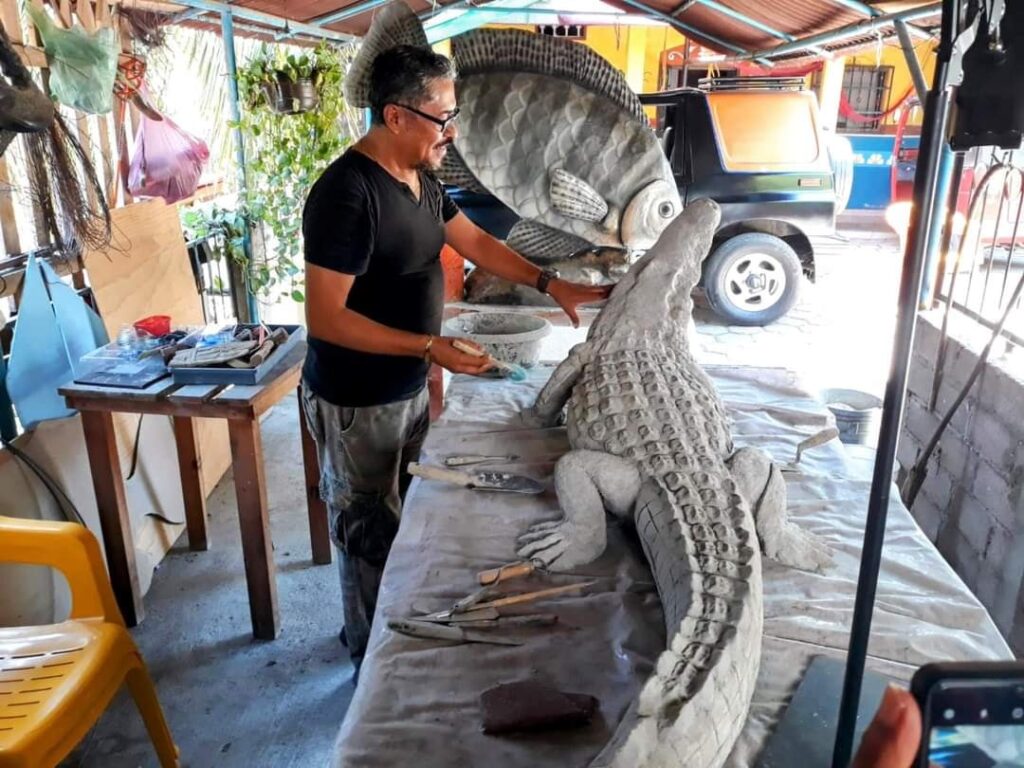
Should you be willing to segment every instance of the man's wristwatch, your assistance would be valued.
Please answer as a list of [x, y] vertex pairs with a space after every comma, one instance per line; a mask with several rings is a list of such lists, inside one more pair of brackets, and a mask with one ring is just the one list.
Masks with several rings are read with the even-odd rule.
[[546, 268], [547, 269], [542, 269], [535, 286], [538, 291], [543, 294], [547, 294], [549, 285], [555, 279], [559, 278], [559, 273], [557, 270]]

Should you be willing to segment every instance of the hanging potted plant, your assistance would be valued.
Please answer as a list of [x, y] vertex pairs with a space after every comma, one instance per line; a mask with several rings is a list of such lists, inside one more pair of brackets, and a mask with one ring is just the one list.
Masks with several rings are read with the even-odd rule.
[[266, 72], [266, 77], [261, 86], [268, 106], [275, 112], [282, 114], [297, 114], [315, 109], [319, 101], [318, 89], [320, 72], [315, 57], [303, 53], [300, 57], [290, 53], [284, 60], [283, 64]]

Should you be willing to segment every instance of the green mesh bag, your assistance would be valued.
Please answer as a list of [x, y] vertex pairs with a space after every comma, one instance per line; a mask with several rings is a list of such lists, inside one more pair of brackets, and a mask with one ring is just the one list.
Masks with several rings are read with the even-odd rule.
[[43, 11], [28, 3], [28, 11], [40, 34], [50, 70], [50, 93], [60, 103], [86, 113], [103, 114], [111, 111], [113, 102], [113, 89], [120, 47], [113, 28], [104, 27], [91, 34], [77, 24], [68, 31], [60, 27]]

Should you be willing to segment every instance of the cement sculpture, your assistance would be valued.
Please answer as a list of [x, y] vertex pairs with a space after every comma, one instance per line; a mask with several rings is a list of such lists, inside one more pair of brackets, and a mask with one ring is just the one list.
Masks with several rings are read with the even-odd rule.
[[721, 215], [715, 202], [692, 202], [618, 284], [583, 343], [575, 347], [540, 394], [530, 416], [541, 423], [554, 424], [567, 404], [567, 427], [572, 450], [558, 461], [554, 478], [564, 519], [537, 524], [521, 538], [519, 554], [566, 570], [595, 559], [606, 548], [605, 511], [632, 516], [663, 604], [668, 647], [610, 742], [591, 766], [716, 768], [724, 763], [745, 721], [759, 666], [763, 616], [760, 541], [766, 555], [797, 567], [819, 570], [830, 559], [824, 546], [786, 520], [784, 481], [765, 454], [747, 447], [734, 452], [726, 415], [712, 383], [691, 356], [685, 332], [693, 305], [690, 296]]
[[[452, 53], [460, 75], [455, 87], [461, 112], [459, 134], [440, 174], [444, 180], [467, 189], [492, 193], [522, 218], [509, 235], [509, 245], [537, 263], [549, 264], [596, 245], [637, 251], [649, 247], [682, 208], [670, 166], [638, 100], [619, 71], [593, 51], [574, 42], [515, 30], [477, 30], [453, 39]], [[354, 106], [368, 106], [367, 84], [373, 57], [396, 44], [428, 45], [420, 21], [402, 1], [395, 0], [376, 17], [345, 80], [345, 96]]]

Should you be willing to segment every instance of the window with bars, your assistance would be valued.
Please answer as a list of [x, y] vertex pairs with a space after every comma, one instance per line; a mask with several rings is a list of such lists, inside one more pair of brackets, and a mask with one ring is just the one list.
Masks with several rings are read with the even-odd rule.
[[865, 117], [871, 118], [877, 115], [880, 117], [863, 122], [849, 119], [840, 112], [837, 123], [837, 129], [848, 129], [858, 132], [880, 132], [882, 127], [882, 114], [889, 106], [893, 70], [892, 66], [876, 66], [847, 65], [844, 72], [843, 93], [850, 107], [856, 112]]

